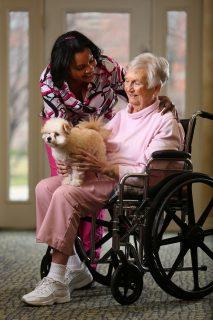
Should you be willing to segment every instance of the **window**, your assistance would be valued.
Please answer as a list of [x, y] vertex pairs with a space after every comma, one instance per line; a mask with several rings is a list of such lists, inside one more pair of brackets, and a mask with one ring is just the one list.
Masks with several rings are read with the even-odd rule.
[[168, 97], [169, 95], [176, 106], [177, 106], [180, 117], [183, 117], [185, 112], [186, 94], [186, 60], [187, 50], [186, 46], [187, 42], [187, 16], [186, 12], [182, 11], [167, 11], [167, 39], [166, 46], [167, 58], [170, 64], [170, 78], [168, 82], [167, 89]]
[[129, 60], [129, 54], [130, 22], [130, 14], [126, 13], [111, 13], [89, 12], [84, 12], [80, 13], [67, 13], [66, 16], [67, 31], [73, 30], [77, 30], [81, 32], [87, 36], [92, 40], [102, 49], [104, 54], [108, 55], [116, 59], [122, 66], [126, 66]]
[[11, 12], [9, 14], [9, 30], [8, 49], [9, 61], [8, 76], [9, 82], [8, 87], [8, 91], [9, 133], [8, 137], [9, 153], [9, 200], [13, 200], [24, 201], [28, 200], [29, 196], [28, 173], [29, 169], [28, 156], [28, 133], [29, 129], [28, 124], [28, 117], [29, 113], [28, 109], [29, 101], [29, 89], [28, 85], [29, 81], [28, 73], [29, 65], [29, 16], [28, 12]]

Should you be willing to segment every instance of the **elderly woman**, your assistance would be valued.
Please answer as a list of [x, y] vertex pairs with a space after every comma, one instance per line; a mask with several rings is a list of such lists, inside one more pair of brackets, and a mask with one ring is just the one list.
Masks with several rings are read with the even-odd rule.
[[[168, 149], [177, 150], [181, 149], [184, 137], [183, 130], [170, 111], [162, 116], [158, 111], [159, 102], [158, 95], [162, 86], [168, 78], [169, 72], [168, 62], [163, 58], [147, 53], [138, 56], [129, 64], [125, 79], [125, 90], [129, 99], [129, 103], [126, 108], [118, 112], [115, 116], [105, 127], [112, 130], [108, 147], [108, 162], [101, 162], [86, 152], [82, 152], [75, 161], [81, 169], [86, 171], [87, 177], [86, 182], [80, 187], [61, 185], [62, 176], [52, 177], [41, 181], [36, 188], [37, 214], [37, 241], [46, 243], [53, 248], [52, 262], [48, 276], [44, 278], [32, 292], [23, 296], [22, 301], [32, 305], [50, 305], [54, 303], [61, 303], [70, 301], [70, 291], [66, 279], [66, 267], [68, 256], [73, 254], [73, 246], [77, 232], [82, 212], [89, 211], [95, 214], [100, 210], [118, 181], [124, 174], [134, 172], [143, 172], [153, 151]], [[60, 169], [63, 174], [67, 172], [67, 168]]]

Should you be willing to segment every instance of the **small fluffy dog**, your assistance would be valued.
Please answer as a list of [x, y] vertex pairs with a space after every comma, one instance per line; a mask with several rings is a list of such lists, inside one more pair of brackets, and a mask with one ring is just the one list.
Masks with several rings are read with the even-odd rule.
[[[45, 123], [41, 130], [43, 140], [52, 148], [52, 154], [56, 161], [66, 162], [76, 154], [80, 154], [80, 149], [82, 149], [93, 155], [97, 158], [101, 160], [106, 160], [106, 141], [110, 134], [110, 130], [104, 129], [102, 119], [91, 118], [87, 121], [81, 121], [78, 125], [73, 127], [69, 122], [64, 119], [58, 118], [52, 118]], [[84, 178], [84, 174], [81, 170], [80, 172], [77, 167], [72, 167], [72, 173], [68, 177], [63, 180], [63, 184], [68, 184], [76, 186], [82, 185]]]

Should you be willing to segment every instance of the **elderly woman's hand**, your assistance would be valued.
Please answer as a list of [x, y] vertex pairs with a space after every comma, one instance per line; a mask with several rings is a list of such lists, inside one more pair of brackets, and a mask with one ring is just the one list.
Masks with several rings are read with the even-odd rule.
[[79, 171], [91, 171], [104, 174], [112, 178], [116, 178], [120, 175], [119, 174], [118, 166], [111, 164], [106, 161], [100, 160], [98, 159], [93, 155], [81, 149], [81, 153], [77, 155], [75, 155], [75, 159], [72, 164], [73, 167], [77, 167]]
[[56, 162], [57, 170], [58, 174], [63, 176], [64, 177], [68, 176], [69, 175], [70, 167], [70, 166], [60, 161], [58, 161]]
[[159, 106], [159, 112], [163, 112], [161, 113], [164, 114], [168, 112], [169, 111], [171, 111], [177, 120], [179, 120], [178, 117], [177, 111], [174, 104], [171, 101], [167, 96], [159, 96], [160, 103]]
[[98, 159], [90, 153], [87, 152], [83, 150], [81, 150], [80, 153], [72, 157], [72, 165], [73, 167], [77, 167], [80, 171], [88, 171], [88, 170], [97, 172], [101, 172], [101, 168], [105, 166], [105, 162]]

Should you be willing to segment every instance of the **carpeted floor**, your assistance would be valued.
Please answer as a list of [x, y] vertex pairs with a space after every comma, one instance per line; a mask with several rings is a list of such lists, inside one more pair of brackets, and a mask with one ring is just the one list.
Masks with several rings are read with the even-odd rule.
[[158, 320], [208, 320], [213, 319], [213, 296], [211, 295], [199, 301], [186, 302], [178, 300], [168, 295], [160, 289], [148, 273], [144, 277], [144, 288], [141, 297], [135, 304], [128, 306], [121, 306], [113, 299], [110, 289], [97, 284], [93, 289], [74, 291], [71, 302], [64, 304], [42, 307], [30, 307], [21, 302], [20, 298], [24, 294], [32, 290], [39, 279], [39, 268], [42, 257], [47, 247], [40, 244], [36, 244], [34, 238], [34, 232], [14, 232], [0, 231], [0, 320], [60, 320], [64, 319], [77, 320], [137, 320], [141, 319]]

